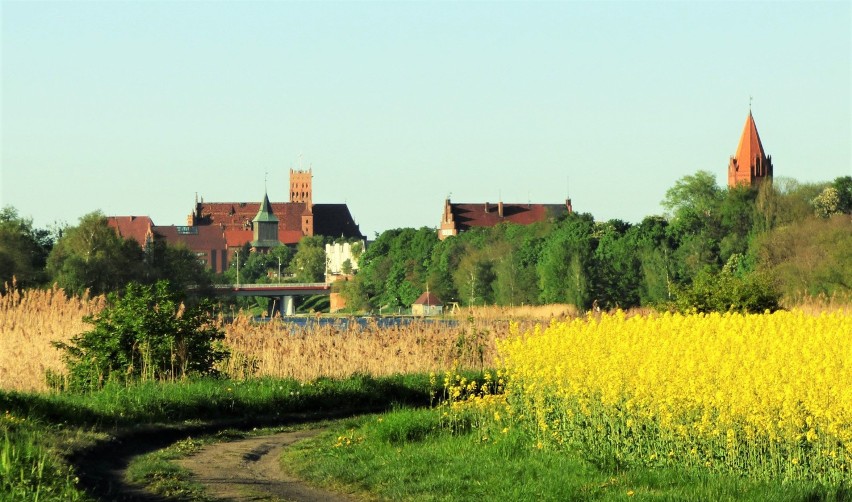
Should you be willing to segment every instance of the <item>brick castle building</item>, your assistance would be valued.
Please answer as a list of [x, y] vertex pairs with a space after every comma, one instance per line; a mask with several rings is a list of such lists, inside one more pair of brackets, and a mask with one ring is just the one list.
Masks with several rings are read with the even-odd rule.
[[305, 236], [320, 236], [364, 239], [346, 204], [312, 204], [312, 172], [290, 169], [290, 202], [270, 202], [267, 195], [259, 202], [207, 202], [197, 197], [192, 212], [187, 216], [187, 226], [156, 226], [148, 216], [109, 217], [108, 221], [121, 237], [135, 239], [144, 247], [156, 240], [164, 240], [170, 244], [183, 245], [191, 250], [215, 272], [220, 273], [227, 269], [236, 252], [247, 244], [260, 251], [266, 250], [277, 245], [295, 245]]
[[526, 225], [558, 217], [562, 215], [572, 213], [573, 209], [570, 199], [566, 199], [565, 204], [505, 204], [501, 201], [496, 204], [488, 203], [452, 203], [448, 197], [444, 205], [444, 209], [438, 233], [440, 241], [475, 227], [491, 227], [504, 222]]

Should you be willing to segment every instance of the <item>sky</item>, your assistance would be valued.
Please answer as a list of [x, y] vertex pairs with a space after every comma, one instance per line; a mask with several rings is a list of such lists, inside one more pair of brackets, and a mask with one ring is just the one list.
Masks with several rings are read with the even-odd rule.
[[664, 212], [660, 203], [677, 180], [700, 170], [714, 172], [720, 186], [726, 186], [728, 160], [735, 152], [750, 106], [766, 153], [772, 157], [775, 176], [817, 183], [852, 174], [852, 2], [529, 2], [27, 1], [1, 2], [0, 206], [11, 205], [41, 229], [56, 224], [76, 224], [80, 217], [97, 209], [108, 215], [148, 215], [158, 225], [184, 225], [197, 196], [209, 202], [261, 201], [265, 189], [272, 201], [288, 201], [289, 169], [312, 169], [314, 203], [346, 203], [366, 237], [398, 227], [438, 227], [446, 197], [454, 202], [561, 203], [570, 195], [575, 211], [633, 222]]

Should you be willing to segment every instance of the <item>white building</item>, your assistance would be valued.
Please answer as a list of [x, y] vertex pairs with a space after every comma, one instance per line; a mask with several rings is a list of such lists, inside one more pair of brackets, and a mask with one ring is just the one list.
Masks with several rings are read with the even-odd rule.
[[326, 258], [326, 276], [341, 275], [348, 275], [357, 271], [359, 267], [358, 262], [360, 257], [363, 253], [366, 243], [362, 241], [357, 241], [353, 243], [346, 242], [342, 243], [326, 244], [325, 248]]

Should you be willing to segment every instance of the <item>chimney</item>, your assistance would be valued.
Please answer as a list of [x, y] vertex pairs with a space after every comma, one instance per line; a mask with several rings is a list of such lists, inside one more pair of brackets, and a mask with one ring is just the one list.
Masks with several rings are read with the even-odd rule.
[[503, 216], [503, 204], [502, 200], [498, 202], [498, 215], [501, 219]]
[[572, 214], [573, 213], [572, 202], [570, 198], [567, 198], [566, 201], [566, 207], [568, 214]]

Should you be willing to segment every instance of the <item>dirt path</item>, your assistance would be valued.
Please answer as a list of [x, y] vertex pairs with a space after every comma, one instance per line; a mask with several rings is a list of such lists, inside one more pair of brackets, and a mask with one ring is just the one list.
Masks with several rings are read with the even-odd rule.
[[271, 435], [213, 444], [204, 447], [196, 454], [178, 461], [179, 464], [193, 473], [193, 480], [206, 486], [208, 494], [219, 500], [236, 501], [265, 501], [276, 500], [308, 502], [341, 502], [357, 500], [347, 496], [320, 490], [309, 486], [297, 479], [286, 475], [280, 468], [279, 459], [284, 448], [298, 441], [316, 435], [320, 429], [278, 433]]
[[[340, 419], [381, 410], [364, 408], [342, 412], [295, 414], [285, 417], [255, 418], [251, 420], [226, 420], [194, 425], [146, 425], [117, 431], [112, 437], [70, 453], [67, 459], [79, 476], [80, 486], [96, 500], [114, 502], [167, 502], [170, 498], [152, 494], [145, 487], [128, 482], [126, 478], [126, 470], [133, 457], [157, 450], [189, 437], [200, 437], [228, 429], [248, 431], [258, 427], [276, 427]], [[208, 445], [192, 458], [185, 459], [187, 468], [195, 473], [199, 482], [207, 485], [211, 495], [234, 501], [248, 500], [329, 501], [357, 500], [344, 495], [321, 492], [285, 475], [279, 468], [278, 462], [282, 449], [288, 445], [317, 433], [320, 429], [291, 432]]]

